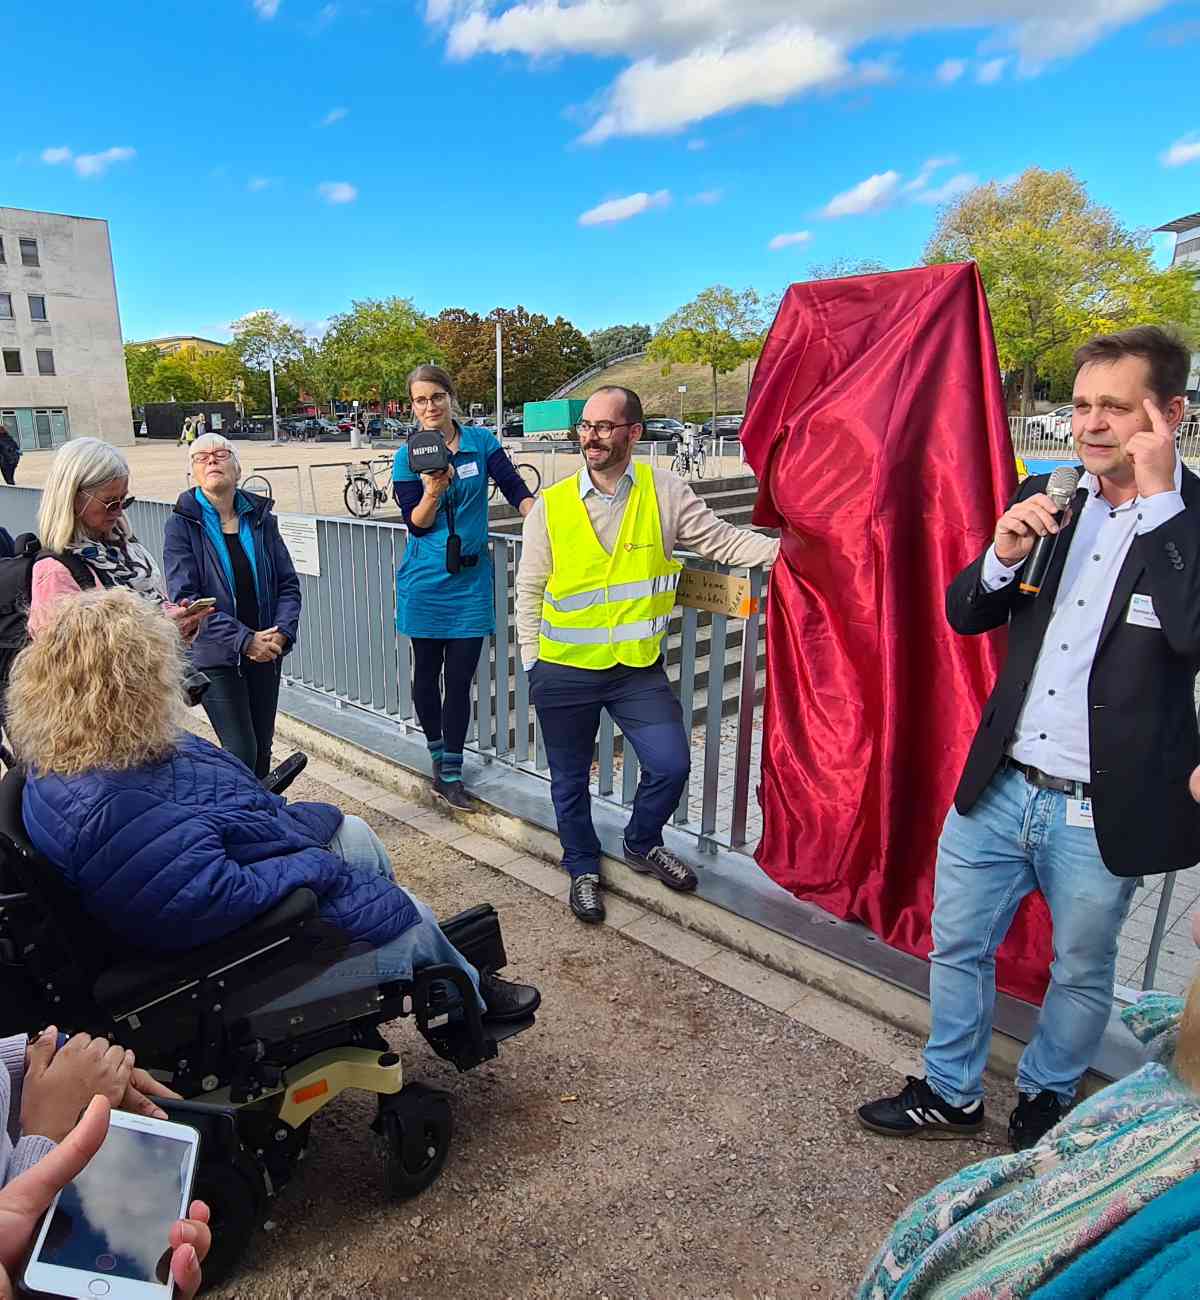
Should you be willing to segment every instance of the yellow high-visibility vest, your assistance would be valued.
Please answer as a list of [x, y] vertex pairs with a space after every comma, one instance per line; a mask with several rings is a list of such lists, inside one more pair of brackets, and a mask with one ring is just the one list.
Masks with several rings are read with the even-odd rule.
[[577, 475], [561, 481], [542, 493], [554, 566], [543, 599], [539, 655], [544, 660], [599, 671], [619, 664], [646, 668], [658, 659], [683, 565], [671, 559], [664, 550], [658, 502], [651, 468], [644, 464], [634, 464], [634, 482], [627, 497], [619, 535], [611, 555], [602, 547], [580, 495]]

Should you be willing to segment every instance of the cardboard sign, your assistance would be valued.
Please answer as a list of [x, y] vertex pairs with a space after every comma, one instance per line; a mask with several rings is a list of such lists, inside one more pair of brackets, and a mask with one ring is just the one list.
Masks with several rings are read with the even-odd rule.
[[296, 514], [276, 514], [281, 537], [288, 550], [297, 573], [313, 576], [321, 576], [317, 523], [315, 518]]
[[696, 569], [686, 569], [681, 573], [677, 593], [677, 604], [737, 618], [746, 618], [758, 612], [759, 602], [750, 598], [750, 578]]

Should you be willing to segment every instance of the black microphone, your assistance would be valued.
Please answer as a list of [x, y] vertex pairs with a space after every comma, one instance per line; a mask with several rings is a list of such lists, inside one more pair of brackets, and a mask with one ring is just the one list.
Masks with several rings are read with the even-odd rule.
[[1051, 473], [1045, 494], [1060, 508], [1056, 518], [1059, 524], [1059, 532], [1038, 537], [1032, 550], [1023, 567], [1019, 587], [1021, 594], [1036, 596], [1040, 591], [1051, 562], [1062, 529], [1066, 522], [1066, 510], [1074, 496], [1081, 473], [1077, 467], [1064, 465], [1057, 468]]

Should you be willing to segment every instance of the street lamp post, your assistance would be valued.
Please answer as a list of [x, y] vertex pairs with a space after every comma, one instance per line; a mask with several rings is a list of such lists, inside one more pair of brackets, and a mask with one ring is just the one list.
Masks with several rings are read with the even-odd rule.
[[687, 391], [687, 384], [679, 384], [678, 389], [680, 404], [680, 422], [684, 424], [684, 396]]
[[275, 375], [275, 360], [273, 351], [268, 354], [270, 391], [273, 435], [272, 439], [273, 443], [278, 443], [278, 420]]

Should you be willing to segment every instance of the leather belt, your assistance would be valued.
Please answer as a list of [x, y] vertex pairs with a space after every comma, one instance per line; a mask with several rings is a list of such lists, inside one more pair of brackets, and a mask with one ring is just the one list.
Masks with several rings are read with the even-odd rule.
[[1035, 767], [1020, 762], [1010, 757], [1006, 757], [1005, 766], [1021, 773], [1028, 783], [1036, 787], [1063, 793], [1078, 799], [1086, 799], [1091, 797], [1090, 783], [1081, 782], [1048, 774]]

